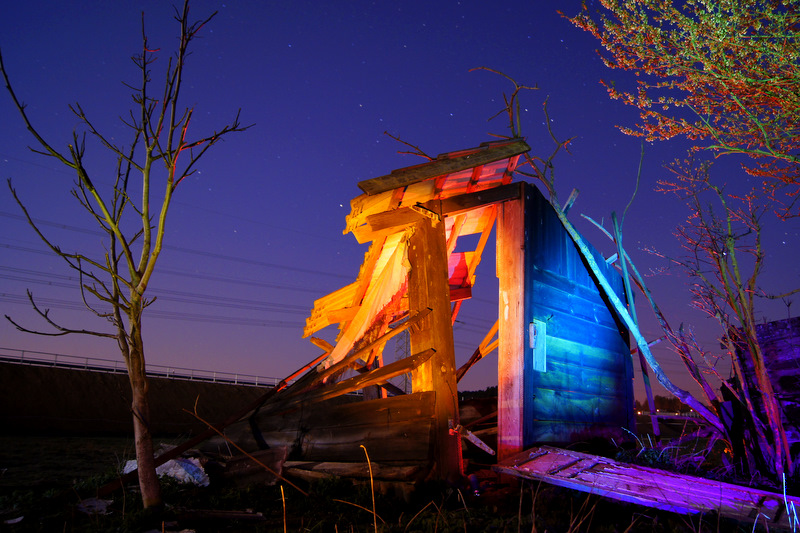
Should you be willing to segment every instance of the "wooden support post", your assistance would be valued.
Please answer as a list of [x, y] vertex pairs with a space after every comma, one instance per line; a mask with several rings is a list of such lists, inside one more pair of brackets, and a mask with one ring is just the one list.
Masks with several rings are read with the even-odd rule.
[[453, 335], [450, 319], [450, 306], [447, 253], [444, 221], [435, 217], [425, 217], [415, 224], [408, 245], [408, 259], [411, 267], [409, 277], [409, 308], [411, 314], [428, 309], [432, 310], [421, 322], [418, 327], [410, 328], [411, 353], [421, 353], [434, 348], [435, 354], [412, 373], [412, 392], [435, 391], [434, 424], [432, 436], [433, 457], [439, 478], [451, 482], [458, 482], [462, 476], [461, 463], [460, 436], [451, 433], [450, 426], [455, 427], [459, 422], [459, 415]]
[[524, 297], [525, 293], [524, 274], [525, 265], [524, 248], [525, 225], [524, 220], [524, 197], [505, 202], [500, 207], [497, 226], [497, 259], [496, 272], [499, 279], [498, 372], [498, 460], [502, 460], [521, 452], [523, 448], [523, 404], [523, 384], [525, 327], [524, 323]]

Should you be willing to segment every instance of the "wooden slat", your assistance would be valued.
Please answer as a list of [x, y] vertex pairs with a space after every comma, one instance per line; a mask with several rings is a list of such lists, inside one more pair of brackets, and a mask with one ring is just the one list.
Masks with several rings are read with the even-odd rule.
[[477, 166], [517, 156], [530, 150], [530, 146], [523, 140], [516, 140], [506, 143], [489, 145], [475, 152], [456, 157], [448, 157], [412, 167], [395, 170], [391, 174], [359, 182], [358, 187], [368, 195], [374, 195], [431, 178], [476, 167]]
[[774, 527], [791, 530], [790, 515], [786, 511], [786, 503], [800, 509], [800, 498], [666, 471], [640, 466], [621, 463], [607, 458], [545, 446], [529, 449], [494, 466], [495, 471], [545, 482], [610, 498], [684, 514], [693, 514], [717, 512], [722, 516], [752, 522], [758, 517], [758, 522], [768, 524], [771, 531]]

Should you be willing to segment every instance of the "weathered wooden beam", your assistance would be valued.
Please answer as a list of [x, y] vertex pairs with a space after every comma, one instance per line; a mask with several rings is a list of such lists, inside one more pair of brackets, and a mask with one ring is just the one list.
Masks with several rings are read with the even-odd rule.
[[422, 204], [432, 210], [439, 209], [446, 216], [452, 216], [481, 207], [500, 203], [519, 198], [521, 193], [520, 183], [511, 183], [475, 192], [463, 194], [440, 200], [433, 200]]
[[432, 349], [436, 352], [426, 363], [419, 366], [412, 374], [412, 386], [414, 391], [435, 391], [433, 447], [433, 456], [439, 478], [451, 482], [457, 482], [462, 478], [460, 438], [449, 431], [458, 424], [459, 409], [458, 405], [453, 334], [450, 318], [450, 304], [445, 231], [445, 222], [425, 218], [416, 224], [409, 239], [408, 259], [411, 266], [408, 283], [409, 307], [412, 312], [427, 309], [431, 310], [419, 328], [412, 330], [410, 336], [411, 350], [418, 353]]
[[[289, 446], [293, 457], [309, 461], [329, 461], [364, 462], [364, 454], [358, 445], [363, 444], [367, 447], [371, 460], [378, 462], [417, 464], [426, 469], [430, 468], [430, 443], [435, 392], [427, 392], [366, 401], [354, 401], [344, 402], [337, 400], [310, 403], [306, 402], [296, 405], [290, 410], [276, 410], [274, 405], [270, 405], [268, 410], [259, 413], [255, 422], [264, 440], [270, 447]], [[240, 431], [240, 438], [247, 438], [251, 426], [240, 426], [234, 429]], [[257, 450], [257, 444], [253, 440], [249, 447]]]
[[408, 185], [431, 178], [468, 169], [520, 155], [530, 150], [530, 146], [523, 140], [517, 139], [502, 144], [492, 143], [461, 156], [439, 159], [416, 166], [395, 170], [391, 174], [359, 182], [358, 185], [360, 189], [370, 196]]
[[373, 232], [377, 232], [389, 229], [393, 231], [397, 231], [418, 222], [424, 216], [419, 211], [408, 207], [404, 207], [380, 213], [369, 215], [366, 220], [368, 225]]
[[[394, 396], [405, 395], [404, 391], [389, 381], [384, 383], [378, 383], [377, 386], [381, 388], [387, 392], [389, 396]], [[357, 366], [357, 364], [354, 368], [356, 371], [363, 374], [372, 371], [364, 366]]]
[[525, 349], [524, 345], [525, 335], [524, 312], [525, 278], [524, 197], [506, 202], [499, 207], [497, 226], [497, 260], [496, 270], [499, 281], [499, 314], [498, 337], [499, 342], [498, 363], [498, 458], [502, 460], [522, 451], [524, 422], [523, 409], [523, 378]]
[[[515, 183], [451, 197], [444, 200], [432, 200], [419, 204], [422, 208], [441, 213], [446, 216], [454, 216], [472, 211], [479, 208], [518, 198], [520, 193], [519, 184]], [[399, 231], [413, 224], [419, 217], [419, 212], [412, 207], [402, 207], [372, 214], [365, 217], [366, 224], [352, 229], [353, 233], [359, 243], [363, 243], [385, 237], [394, 232]]]

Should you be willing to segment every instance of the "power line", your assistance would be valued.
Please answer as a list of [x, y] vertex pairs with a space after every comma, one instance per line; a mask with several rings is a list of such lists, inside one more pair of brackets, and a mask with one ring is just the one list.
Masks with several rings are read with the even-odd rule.
[[[351, 276], [324, 271], [301, 268], [294, 266], [284, 265], [212, 252], [170, 245], [165, 245], [164, 249], [211, 258], [274, 269], [285, 270], [296, 273], [300, 272], [310, 274], [345, 279], [350, 279]], [[46, 226], [97, 236], [105, 237], [106, 233], [99, 231], [41, 219], [33, 219], [37, 225]], [[0, 211], [0, 216], [28, 222], [24, 216], [6, 212]], [[3, 247], [25, 251], [34, 251], [38, 253], [49, 253], [42, 250], [28, 249], [11, 245], [2, 245]]]
[[[146, 314], [146, 318], [157, 318], [171, 320], [234, 325], [281, 328], [302, 328], [305, 324], [301, 322], [294, 322], [278, 320], [266, 320], [254, 318], [233, 317], [191, 313], [168, 311], [151, 310]], [[41, 307], [91, 312], [80, 303], [70, 300], [48, 298], [37, 298], [36, 303]], [[27, 297], [4, 293], [0, 293], [0, 302], [15, 304], [29, 304]]]
[[[255, 300], [226, 297], [220, 297], [216, 295], [207, 295], [171, 289], [153, 288], [149, 291], [161, 300], [204, 305], [213, 305], [219, 307], [231, 307], [254, 310], [277, 311], [298, 314], [305, 314], [309, 311], [308, 306], [273, 303]], [[51, 286], [70, 288], [76, 288], [79, 281], [78, 277], [38, 271], [33, 271], [10, 267], [0, 266], [0, 271], [6, 271], [17, 272], [45, 278], [55, 278], [70, 281], [71, 283], [44, 280], [31, 277], [10, 275], [1, 275], [0, 279], [4, 279]]]
[[[326, 294], [326, 289], [317, 289], [306, 286], [300, 286], [272, 283], [249, 279], [228, 277], [217, 275], [199, 273], [165, 268], [158, 269], [158, 274], [180, 276], [183, 278], [190, 278], [234, 284], [253, 286], [308, 293], [313, 294]], [[4, 248], [29, 253], [34, 253], [56, 257], [52, 252], [48, 250], [32, 248], [5, 243], [0, 243], [0, 248]], [[23, 269], [19, 269], [16, 271], [27, 272], [31, 270]], [[67, 279], [76, 280], [77, 278], [71, 277]], [[58, 276], [56, 273], [51, 276]], [[13, 267], [4, 267], [7, 269]]]

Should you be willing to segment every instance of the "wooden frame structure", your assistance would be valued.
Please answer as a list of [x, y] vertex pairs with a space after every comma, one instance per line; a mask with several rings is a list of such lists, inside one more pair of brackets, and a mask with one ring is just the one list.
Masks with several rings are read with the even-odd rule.
[[[388, 175], [360, 182], [364, 194], [352, 200], [345, 233], [352, 233], [360, 243], [371, 241], [356, 282], [316, 301], [305, 330], [306, 337], [330, 324], [339, 323], [340, 334], [326, 364], [331, 370], [350, 360], [349, 354], [371, 336], [385, 335], [393, 324], [425, 315], [410, 330], [411, 355], [404, 368], [412, 373], [412, 391], [433, 393], [433, 414], [430, 444], [432, 467], [437, 477], [453, 481], [462, 475], [456, 370], [452, 326], [463, 300], [470, 297], [477, 267], [495, 222], [498, 203], [518, 194], [518, 188], [509, 185], [519, 156], [530, 149], [522, 139], [482, 144], [477, 148], [441, 155], [431, 162], [398, 170]], [[381, 362], [382, 343], [363, 355], [356, 364], [368, 368]], [[458, 237], [480, 233], [475, 251], [455, 252]], [[410, 359], [426, 353], [432, 355], [419, 365], [412, 365]]]
[[[583, 358], [594, 358], [594, 375], [604, 387], [624, 390], [610, 405], [582, 400], [590, 412], [569, 430], [589, 430], [601, 423], [627, 425], [633, 406], [629, 379], [630, 358], [625, 328], [617, 328], [612, 311], [603, 302], [598, 288], [587, 298], [591, 278], [570, 244], [556, 216], [545, 216], [550, 205], [532, 185], [510, 182], [520, 156], [531, 148], [521, 138], [485, 143], [476, 148], [443, 154], [433, 160], [358, 183], [364, 193], [352, 200], [344, 234], [352, 233], [359, 243], [370, 243], [356, 281], [315, 301], [303, 334], [325, 351], [321, 360], [293, 384], [280, 388], [240, 422], [229, 427], [227, 434], [250, 452], [286, 446], [290, 461], [363, 463], [362, 443], [384, 473], [414, 471], [416, 478], [433, 477], [455, 482], [462, 478], [461, 437], [469, 434], [459, 423], [457, 382], [476, 361], [499, 346], [499, 445], [501, 458], [517, 452], [539, 438], [552, 443], [565, 434], [544, 435], [530, 424], [543, 412], [532, 400], [548, 386], [557, 394], [568, 393], [575, 383], [567, 381], [558, 391], [532, 374], [544, 370], [534, 358], [554, 335], [562, 335], [557, 324], [571, 318], [569, 309], [541, 336], [540, 351], [532, 353], [529, 323], [543, 318], [534, 304], [540, 291], [529, 272], [540, 268], [539, 253], [532, 253], [536, 226], [545, 223], [558, 234], [559, 254], [549, 262], [569, 261], [572, 273], [582, 272], [582, 282], [557, 287], [565, 297], [582, 301], [594, 320], [602, 313], [602, 327], [616, 337], [615, 364], [624, 370], [610, 378], [599, 371], [607, 363], [590, 344], [599, 337], [591, 334], [580, 346], [566, 335], [569, 348], [580, 347], [573, 360], [584, 371]], [[497, 274], [500, 279], [499, 318], [468, 363], [456, 369], [452, 328], [463, 300], [471, 297], [476, 269], [496, 226], [498, 243]], [[410, 355], [384, 366], [382, 353], [386, 342], [406, 329], [410, 336]], [[387, 380], [410, 372], [413, 393], [405, 394]], [[339, 325], [335, 345], [310, 336], [331, 325]], [[616, 416], [593, 416], [592, 408], [608, 408], [612, 403]], [[551, 365], [570, 366], [559, 362], [558, 349], [552, 348]], [[364, 390], [359, 402], [346, 394]], [[475, 234], [468, 247], [458, 238]], [[565, 420], [548, 421], [564, 425]]]

